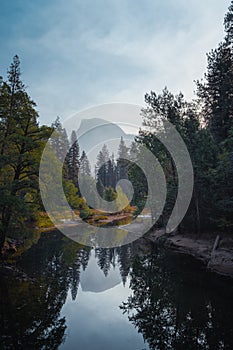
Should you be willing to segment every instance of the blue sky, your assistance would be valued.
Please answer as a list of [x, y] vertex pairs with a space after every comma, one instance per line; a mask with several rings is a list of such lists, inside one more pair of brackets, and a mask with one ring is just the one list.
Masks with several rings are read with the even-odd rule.
[[62, 120], [82, 109], [98, 104], [116, 102], [133, 103], [143, 105], [145, 93], [151, 90], [160, 92], [165, 85], [174, 93], [182, 91], [187, 99], [192, 98], [195, 87], [193, 80], [203, 77], [206, 65], [206, 54], [223, 39], [223, 19], [231, 0], [145, 0], [141, 1], [123, 0], [1, 0], [0, 23], [0, 74], [4, 76], [14, 54], [20, 55], [24, 82], [30, 95], [36, 101], [42, 123], [50, 123], [59, 115]]

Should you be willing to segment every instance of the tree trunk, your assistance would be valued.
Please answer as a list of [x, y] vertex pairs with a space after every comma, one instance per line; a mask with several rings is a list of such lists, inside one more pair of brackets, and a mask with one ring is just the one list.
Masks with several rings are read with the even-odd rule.
[[0, 254], [1, 256], [1, 252], [4, 245], [5, 239], [5, 232], [3, 228], [0, 232]]
[[0, 234], [0, 248], [1, 250], [3, 246], [5, 241], [6, 233], [8, 229], [10, 221], [12, 214], [12, 209], [9, 207], [4, 207], [2, 213], [2, 226]]
[[196, 218], [196, 229], [198, 234], [200, 234], [201, 230], [200, 216], [199, 203], [198, 196], [196, 192], [195, 187], [194, 188], [194, 200], [195, 204]]

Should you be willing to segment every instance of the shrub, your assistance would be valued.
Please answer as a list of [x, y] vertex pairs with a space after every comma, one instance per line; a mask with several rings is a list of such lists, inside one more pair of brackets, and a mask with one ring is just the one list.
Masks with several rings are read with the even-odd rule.
[[79, 215], [81, 219], [87, 219], [93, 215], [92, 211], [88, 208], [81, 210]]

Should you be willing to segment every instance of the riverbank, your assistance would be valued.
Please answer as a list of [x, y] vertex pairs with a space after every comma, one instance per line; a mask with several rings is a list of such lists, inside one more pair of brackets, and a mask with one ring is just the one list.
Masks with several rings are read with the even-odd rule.
[[[166, 234], [164, 229], [151, 231], [139, 239], [141, 245], [151, 242], [162, 245], [166, 248], [180, 254], [184, 254], [189, 255], [202, 262], [207, 269], [221, 275], [227, 276], [233, 279], [233, 238], [231, 234], [219, 233], [202, 234], [200, 237], [194, 234]], [[25, 244], [25, 241], [20, 239], [7, 239], [3, 249], [1, 258], [0, 265], [5, 267], [10, 266], [13, 270], [14, 262], [11, 266], [11, 263], [25, 250], [30, 249], [30, 246], [40, 238], [37, 234], [36, 239], [30, 239], [30, 244]], [[108, 218], [108, 220], [103, 220], [102, 224], [107, 226], [112, 223], [116, 224], [116, 221], [122, 222], [126, 217], [120, 216]], [[140, 223], [135, 222], [135, 223], [125, 225], [129, 231], [135, 234], [141, 231]], [[73, 221], [69, 220], [60, 225], [60, 227], [75, 226], [79, 226], [82, 222], [81, 220]], [[47, 232], [55, 230], [57, 228], [50, 226], [52, 227], [37, 228], [36, 232]]]
[[187, 234], [183, 235], [179, 234], [175, 234], [167, 235], [163, 229], [150, 232], [145, 236], [146, 239], [163, 245], [167, 248], [172, 250], [178, 253], [189, 255], [202, 262], [208, 270], [212, 271], [221, 275], [227, 276], [233, 278], [233, 237], [229, 234], [219, 233], [215, 233], [204, 234], [200, 236], [193, 234]]

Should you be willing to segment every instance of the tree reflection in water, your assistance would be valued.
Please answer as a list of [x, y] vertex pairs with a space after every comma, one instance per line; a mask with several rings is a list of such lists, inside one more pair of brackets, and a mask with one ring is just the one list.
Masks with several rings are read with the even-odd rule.
[[76, 298], [79, 282], [80, 267], [86, 268], [88, 261], [90, 249], [85, 249], [77, 244], [61, 236], [62, 235], [55, 231], [42, 236], [38, 243], [25, 254], [20, 265], [29, 277], [25, 280], [21, 281], [2, 277], [0, 282], [0, 302], [1, 306], [0, 319], [1, 334], [0, 343], [0, 349], [15, 349], [19, 350], [24, 349], [56, 349], [64, 340], [66, 326], [64, 317], [60, 318], [60, 312], [62, 307], [65, 302], [70, 287], [72, 298]]
[[[92, 248], [84, 247], [65, 237], [57, 231], [53, 231], [49, 233], [42, 233], [38, 243], [25, 253], [22, 256], [17, 265], [26, 275], [26, 279], [21, 279], [6, 275], [0, 277], [0, 325], [1, 329], [0, 344], [0, 349], [56, 349], [65, 339], [66, 321], [64, 317], [60, 317], [62, 307], [66, 301], [68, 292], [70, 289], [72, 300], [76, 299], [79, 286], [80, 276], [81, 269], [86, 270]], [[95, 256], [99, 267], [107, 278], [110, 269], [118, 265], [123, 283], [125, 283], [130, 267], [130, 246], [124, 246], [120, 248], [105, 249], [101, 248], [95, 250]]]
[[219, 279], [216, 282], [216, 277], [203, 271], [199, 268], [195, 267], [197, 264], [188, 258], [188, 259], [173, 255], [168, 255], [155, 247], [147, 254], [135, 256], [132, 262], [132, 269], [130, 273], [130, 286], [132, 290], [132, 295], [119, 307], [127, 314], [129, 319], [143, 336], [148, 343], [151, 349], [191, 349], [208, 349], [212, 350], [217, 349], [233, 349], [233, 339], [232, 314], [233, 308], [232, 291], [233, 293], [232, 283]]
[[[108, 279], [110, 270], [117, 266], [124, 286], [129, 278], [132, 294], [120, 306], [121, 310], [128, 315], [129, 320], [143, 336], [151, 349], [183, 349], [187, 350], [200, 349], [233, 349], [233, 332], [232, 321], [233, 301], [232, 297], [233, 289], [232, 282], [208, 274], [195, 262], [190, 259], [173, 254], [165, 253], [162, 249], [150, 244], [146, 246], [138, 242], [117, 248], [104, 249], [100, 248], [95, 250], [96, 263]], [[39, 242], [23, 255], [17, 265], [26, 273], [29, 278], [22, 280], [1, 276], [0, 281], [0, 326], [1, 330], [0, 343], [0, 349], [57, 349], [65, 339], [66, 321], [61, 315], [61, 309], [67, 299], [69, 289], [73, 300], [77, 298], [81, 271], [86, 269], [90, 258], [91, 248], [85, 248], [63, 236], [57, 230], [49, 233], [42, 234]]]

